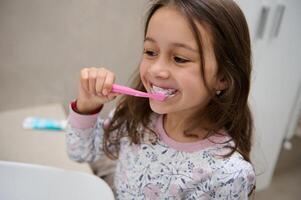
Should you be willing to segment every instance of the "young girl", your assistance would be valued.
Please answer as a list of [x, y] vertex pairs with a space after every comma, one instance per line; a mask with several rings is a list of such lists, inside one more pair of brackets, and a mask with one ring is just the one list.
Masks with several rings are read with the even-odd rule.
[[133, 88], [151, 93], [160, 92], [168, 96], [163, 102], [155, 100], [128, 96], [123, 96], [118, 103], [116, 109], [107, 120], [100, 119], [98, 113], [106, 102], [113, 100], [118, 94], [110, 92], [115, 79], [114, 74], [105, 68], [85, 68], [81, 72], [79, 95], [76, 101], [71, 104], [67, 134], [67, 148], [70, 158], [79, 162], [93, 162], [106, 156], [117, 161], [114, 183], [117, 199], [248, 199], [255, 186], [255, 173], [250, 161], [250, 157], [252, 129], [252, 120], [247, 101], [250, 87], [251, 56], [249, 32], [245, 18], [238, 6], [231, 0], [160, 0], [153, 3], [146, 21], [144, 40], [144, 52]]

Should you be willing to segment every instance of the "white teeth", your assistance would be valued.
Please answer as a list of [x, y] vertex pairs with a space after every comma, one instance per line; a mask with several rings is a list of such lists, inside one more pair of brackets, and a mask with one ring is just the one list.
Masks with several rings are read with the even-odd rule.
[[174, 89], [164, 89], [154, 85], [152, 87], [152, 92], [155, 93], [161, 93], [165, 95], [169, 95], [168, 96], [173, 94], [178, 90]]

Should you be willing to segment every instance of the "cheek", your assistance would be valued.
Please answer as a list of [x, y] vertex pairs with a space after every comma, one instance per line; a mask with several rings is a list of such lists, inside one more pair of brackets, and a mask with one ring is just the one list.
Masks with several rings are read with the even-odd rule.
[[182, 82], [188, 91], [194, 90], [195, 91], [199, 89], [204, 86], [203, 80], [202, 79], [200, 70], [195, 67], [194, 69], [186, 70], [188, 71], [184, 71], [178, 76], [182, 77]]
[[208, 92], [202, 77], [201, 74], [200, 70], [193, 70], [190, 72], [182, 76], [183, 77], [182, 82], [184, 87], [184, 92], [185, 98], [187, 98], [191, 100], [192, 101], [200, 101], [208, 99], [209, 95], [209, 92]]
[[141, 61], [139, 68], [140, 77], [143, 82], [144, 80], [144, 78], [147, 72], [147, 66], [145, 62]]

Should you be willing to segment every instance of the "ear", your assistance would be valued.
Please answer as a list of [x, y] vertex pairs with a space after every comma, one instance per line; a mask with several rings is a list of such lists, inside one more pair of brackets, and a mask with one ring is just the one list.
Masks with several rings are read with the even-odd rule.
[[229, 86], [228, 81], [223, 77], [225, 76], [218, 76], [216, 80], [215, 89], [216, 90], [223, 91], [221, 90], [226, 90]]

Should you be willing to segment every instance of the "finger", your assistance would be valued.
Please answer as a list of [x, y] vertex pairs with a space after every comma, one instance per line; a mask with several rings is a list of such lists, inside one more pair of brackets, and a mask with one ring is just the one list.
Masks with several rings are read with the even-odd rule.
[[119, 94], [115, 93], [110, 93], [106, 96], [107, 100], [107, 101], [111, 101], [115, 99]]
[[115, 93], [110, 93], [107, 95], [108, 99], [114, 99], [121, 94]]
[[101, 68], [102, 69], [98, 69], [96, 83], [96, 91], [97, 95], [102, 95], [103, 86], [107, 72], [107, 71]]
[[88, 70], [89, 69], [85, 68], [81, 70], [80, 75], [80, 83], [82, 88], [87, 92], [89, 91], [88, 86], [89, 88], [88, 84], [89, 86], [88, 79]]
[[112, 72], [108, 72], [104, 82], [103, 87], [102, 93], [103, 95], [107, 95], [111, 92], [113, 83], [115, 82], [115, 76]]
[[89, 71], [89, 93], [92, 94], [96, 95], [96, 89], [95, 89], [97, 74], [97, 70], [95, 68], [91, 68]]

